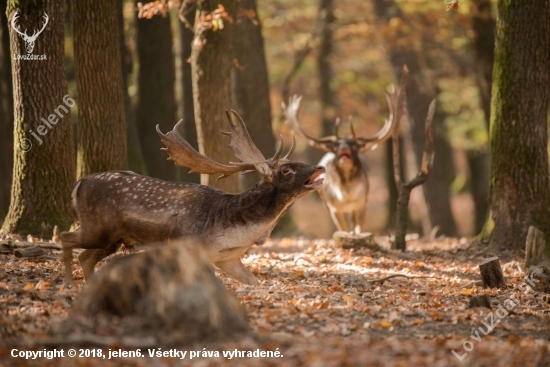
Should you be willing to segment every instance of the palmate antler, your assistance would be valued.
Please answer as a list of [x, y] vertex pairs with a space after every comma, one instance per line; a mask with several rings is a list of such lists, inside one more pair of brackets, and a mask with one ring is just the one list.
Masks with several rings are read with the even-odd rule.
[[[297, 117], [300, 106], [302, 96], [295, 95], [290, 98], [288, 106], [282, 101], [282, 107], [288, 122], [290, 122], [294, 129], [295, 129], [308, 140], [310, 146], [325, 151], [332, 152], [331, 145], [335, 143], [339, 139], [335, 136], [331, 136], [322, 138], [315, 138], [307, 134], [299, 122]], [[337, 131], [337, 127], [335, 130]]]
[[[166, 148], [160, 148], [167, 151], [169, 155], [169, 159], [174, 161], [176, 165], [184, 167], [190, 168], [190, 173], [195, 172], [206, 174], [222, 173], [218, 179], [227, 177], [237, 172], [256, 170], [266, 178], [271, 177], [271, 169], [278, 160], [284, 146], [284, 143], [281, 135], [281, 145], [273, 157], [267, 160], [253, 142], [240, 115], [236, 111], [231, 110], [232, 114], [237, 117], [238, 122], [234, 123], [229, 112], [226, 111], [227, 117], [232, 130], [231, 132], [221, 132], [231, 137], [229, 146], [235, 155], [241, 162], [236, 163], [232, 162], [227, 165], [219, 163], [205, 156], [198, 152], [179, 134], [178, 129], [183, 120], [180, 120], [169, 133], [165, 134], [160, 131], [159, 125], [156, 126], [156, 130]], [[295, 147], [295, 140], [293, 135], [293, 143], [288, 153], [282, 159], [289, 159], [294, 151]]]
[[[282, 106], [288, 122], [290, 122], [294, 129], [304, 136], [312, 147], [328, 152], [332, 152], [332, 147], [340, 138], [338, 133], [340, 125], [340, 118], [335, 119], [335, 135], [319, 138], [315, 138], [306, 133], [299, 122], [297, 117], [302, 97], [295, 95], [290, 98], [288, 107], [283, 101]], [[369, 137], [356, 137], [354, 129], [350, 119], [352, 138], [360, 147], [360, 152], [369, 149], [374, 149], [391, 136], [393, 121], [393, 110], [397, 107], [392, 104], [391, 100], [387, 94], [387, 98], [390, 109], [390, 115], [381, 130], [373, 136]]]

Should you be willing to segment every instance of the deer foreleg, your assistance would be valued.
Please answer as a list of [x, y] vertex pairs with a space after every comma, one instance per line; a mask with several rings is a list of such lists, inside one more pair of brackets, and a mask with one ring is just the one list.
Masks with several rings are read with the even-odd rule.
[[227, 273], [231, 277], [246, 284], [251, 285], [255, 285], [259, 284], [258, 280], [255, 277], [242, 263], [239, 257], [215, 263], [216, 266]]
[[356, 234], [360, 234], [361, 232], [362, 226], [364, 225], [364, 221], [366, 216], [366, 209], [364, 208], [360, 208], [362, 209], [356, 210], [353, 212], [352, 221], [354, 228], [354, 230]]
[[331, 209], [330, 212], [331, 217], [339, 232], [340, 231], [347, 231], [345, 218], [343, 213]]
[[71, 286], [75, 284], [72, 275], [72, 258], [73, 260], [72, 252], [73, 248], [78, 248], [80, 245], [80, 230], [77, 230], [73, 232], [62, 232], [60, 235], [61, 243], [63, 250], [63, 259], [65, 270], [65, 284], [69, 285]]

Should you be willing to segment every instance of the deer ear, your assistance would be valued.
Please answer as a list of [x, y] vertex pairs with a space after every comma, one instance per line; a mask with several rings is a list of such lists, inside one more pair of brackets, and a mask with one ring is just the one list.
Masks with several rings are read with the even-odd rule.
[[257, 171], [263, 178], [266, 182], [272, 182], [273, 180], [273, 171], [269, 166], [269, 165], [263, 162], [255, 162], [254, 165]]

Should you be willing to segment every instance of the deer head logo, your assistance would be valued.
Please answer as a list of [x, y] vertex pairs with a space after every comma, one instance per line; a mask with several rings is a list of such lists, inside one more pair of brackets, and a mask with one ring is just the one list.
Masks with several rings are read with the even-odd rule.
[[26, 32], [27, 30], [23, 32], [19, 31], [15, 23], [15, 22], [18, 17], [18, 12], [17, 10], [12, 19], [11, 24], [13, 29], [24, 39], [25, 45], [26, 50], [29, 54], [33, 52], [35, 42], [38, 36], [45, 28], [47, 24], [49, 19], [47, 14], [44, 14], [44, 22], [43, 27], [39, 31], [35, 30], [32, 35], [33, 36], [28, 36]]

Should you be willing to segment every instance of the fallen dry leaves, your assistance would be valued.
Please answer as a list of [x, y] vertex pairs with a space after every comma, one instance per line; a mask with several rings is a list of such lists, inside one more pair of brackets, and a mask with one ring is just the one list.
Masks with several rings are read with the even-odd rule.
[[[463, 240], [444, 238], [424, 245], [420, 239], [411, 241], [410, 251], [406, 253], [365, 249], [349, 250], [338, 248], [329, 240], [285, 239], [268, 241], [265, 245], [251, 248], [243, 261], [261, 282], [259, 286], [247, 286], [218, 273], [225, 285], [236, 294], [247, 310], [251, 326], [257, 337], [213, 345], [196, 345], [196, 349], [220, 350], [247, 349], [280, 350], [284, 357], [277, 359], [202, 359], [202, 365], [351, 366], [414, 366], [418, 365], [523, 366], [550, 365], [549, 339], [550, 335], [550, 295], [535, 293], [527, 295], [519, 288], [523, 280], [518, 258], [500, 259], [508, 289], [482, 289], [476, 282], [479, 278], [477, 265], [491, 254], [480, 254], [480, 250]], [[26, 342], [55, 335], [55, 327], [67, 317], [72, 302], [81, 289], [67, 289], [62, 285], [62, 262], [50, 258], [33, 260], [18, 258], [4, 251], [0, 258], [0, 365], [20, 363], [9, 356], [10, 347], [1, 347], [2, 343]], [[488, 294], [494, 307], [513, 295], [522, 301], [486, 336], [474, 343], [475, 347], [461, 364], [453, 355], [450, 350], [463, 352], [462, 345], [483, 322], [491, 311], [486, 308], [468, 308], [470, 297]], [[179, 360], [167, 358], [152, 361], [149, 357], [142, 359], [124, 359], [126, 365], [180, 365]], [[83, 365], [83, 360], [25, 361], [31, 365]], [[409, 278], [397, 277], [374, 283], [368, 281], [396, 273], [433, 278]], [[104, 361], [88, 359], [84, 365], [117, 365], [122, 360]], [[73, 265], [75, 278], [82, 280], [81, 267]], [[388, 246], [387, 239], [381, 238], [377, 241], [384, 247]]]

